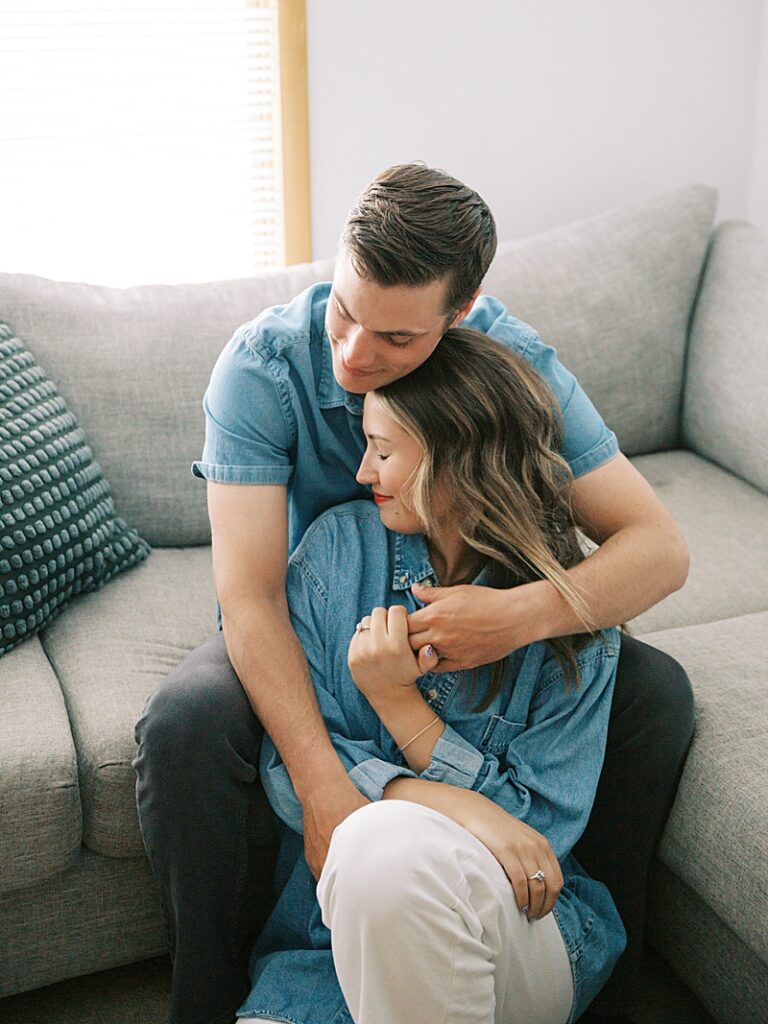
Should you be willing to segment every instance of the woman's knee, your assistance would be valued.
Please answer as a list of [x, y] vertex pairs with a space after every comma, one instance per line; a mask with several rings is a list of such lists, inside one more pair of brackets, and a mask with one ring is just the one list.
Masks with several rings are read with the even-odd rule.
[[135, 740], [141, 744], [159, 747], [167, 753], [192, 753], [201, 745], [219, 742], [239, 732], [253, 733], [254, 729], [261, 735], [261, 727], [252, 710], [244, 690], [228, 658], [222, 632], [218, 634], [185, 656], [150, 696], [135, 727]]
[[366, 916], [385, 919], [395, 916], [422, 899], [443, 898], [449, 902], [451, 888], [463, 875], [462, 864], [477, 854], [475, 847], [477, 840], [446, 816], [412, 802], [382, 800], [364, 806], [345, 819], [334, 831], [317, 893], [325, 914], [338, 900], [365, 908]]

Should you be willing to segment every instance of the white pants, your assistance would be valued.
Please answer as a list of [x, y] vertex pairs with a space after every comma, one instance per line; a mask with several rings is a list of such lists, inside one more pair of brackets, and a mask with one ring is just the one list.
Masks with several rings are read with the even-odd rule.
[[332, 950], [338, 979], [355, 1024], [565, 1024], [570, 1013], [573, 995], [570, 963], [564, 942], [553, 915], [531, 923], [517, 907], [511, 885], [499, 862], [475, 836], [441, 813], [407, 801], [390, 800], [371, 803], [354, 812], [335, 829], [317, 891], [324, 923], [332, 931]]

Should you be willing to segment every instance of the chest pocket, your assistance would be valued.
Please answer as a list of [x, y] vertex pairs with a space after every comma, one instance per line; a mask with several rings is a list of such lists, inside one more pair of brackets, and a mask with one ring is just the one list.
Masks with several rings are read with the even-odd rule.
[[512, 722], [500, 716], [492, 715], [489, 721], [479, 746], [480, 752], [498, 755], [505, 753], [509, 745], [526, 727], [526, 722]]

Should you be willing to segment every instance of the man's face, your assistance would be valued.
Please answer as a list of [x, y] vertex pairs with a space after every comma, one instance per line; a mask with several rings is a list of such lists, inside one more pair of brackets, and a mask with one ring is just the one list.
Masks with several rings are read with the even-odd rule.
[[445, 313], [446, 281], [441, 279], [422, 286], [399, 286], [385, 287], [359, 277], [342, 245], [336, 266], [326, 314], [326, 328], [331, 344], [334, 374], [339, 384], [348, 391], [363, 394], [405, 376], [428, 358], [445, 331], [464, 315], [466, 309], [449, 318]]

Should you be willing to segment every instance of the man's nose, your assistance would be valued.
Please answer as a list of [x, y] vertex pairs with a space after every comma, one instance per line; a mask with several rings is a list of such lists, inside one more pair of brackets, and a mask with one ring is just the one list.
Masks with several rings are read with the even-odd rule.
[[343, 360], [352, 369], [365, 370], [373, 364], [375, 356], [372, 337], [366, 330], [357, 324], [348, 333], [343, 343]]

